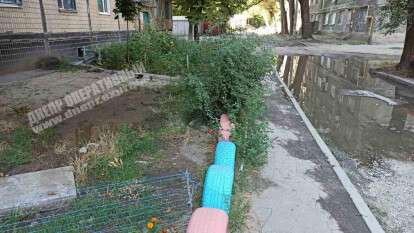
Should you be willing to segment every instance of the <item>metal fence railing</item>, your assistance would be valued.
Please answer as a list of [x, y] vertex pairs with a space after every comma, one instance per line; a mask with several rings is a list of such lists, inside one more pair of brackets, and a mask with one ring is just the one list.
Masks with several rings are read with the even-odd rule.
[[[180, 173], [166, 176], [133, 180], [78, 189], [78, 196], [75, 200], [44, 209], [19, 210], [0, 217], [0, 232], [100, 232], [168, 232], [172, 233], [185, 232], [186, 226], [192, 212], [192, 203], [196, 185], [189, 173], [185, 171]], [[148, 229], [147, 223], [152, 223], [152, 227]]]

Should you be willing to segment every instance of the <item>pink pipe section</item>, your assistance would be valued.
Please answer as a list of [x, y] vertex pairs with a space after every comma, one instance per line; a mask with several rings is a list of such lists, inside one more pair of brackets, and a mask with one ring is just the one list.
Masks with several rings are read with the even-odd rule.
[[210, 208], [198, 208], [193, 213], [191, 218], [187, 229], [187, 233], [226, 233], [228, 226], [228, 218], [227, 214], [223, 211], [218, 209]]
[[220, 125], [219, 136], [220, 134], [219, 140], [230, 140], [231, 134], [232, 125], [229, 118], [227, 114], [222, 114], [220, 118]]

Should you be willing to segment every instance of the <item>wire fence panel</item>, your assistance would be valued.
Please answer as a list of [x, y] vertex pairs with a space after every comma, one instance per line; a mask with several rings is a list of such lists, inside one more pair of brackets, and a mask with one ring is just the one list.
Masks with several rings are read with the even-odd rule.
[[63, 203], [52, 208], [36, 209], [15, 211], [4, 216], [0, 217], [0, 232], [20, 233], [27, 232], [35, 233], [39, 232], [44, 233], [60, 232], [64, 233], [93, 232], [135, 232], [139, 233], [144, 232], [180, 233], [185, 231], [187, 224], [192, 212], [192, 203], [196, 185], [189, 173], [185, 171], [180, 173], [167, 176], [139, 179], [83, 188], [79, 188], [76, 200]]
[[18, 34], [8, 34], [0, 35], [0, 71], [9, 69], [14, 70], [16, 65], [21, 66], [23, 70], [26, 66], [30, 67], [39, 58], [47, 56], [53, 56], [64, 57], [70, 60], [79, 58], [79, 49], [86, 48], [90, 49], [100, 47], [110, 43], [126, 41], [127, 35], [127, 31], [109, 31], [105, 32], [96, 32], [58, 33], [54, 33], [50, 34], [46, 33]]

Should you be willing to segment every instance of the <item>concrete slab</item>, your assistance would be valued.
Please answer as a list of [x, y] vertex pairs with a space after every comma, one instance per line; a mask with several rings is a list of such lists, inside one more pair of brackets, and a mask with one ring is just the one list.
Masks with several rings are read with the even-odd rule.
[[58, 168], [16, 175], [8, 177], [4, 177], [0, 178], [0, 214], [17, 208], [41, 206], [52, 204], [61, 201], [71, 199], [76, 197], [76, 190], [72, 166]]
[[[268, 154], [268, 162], [261, 172], [260, 177], [266, 185], [260, 192], [253, 193], [248, 227], [250, 233], [354, 233], [366, 233], [370, 232], [361, 215], [322, 151], [306, 126], [298, 112], [287, 97], [280, 82], [269, 81], [268, 85], [272, 87], [272, 92], [267, 98], [267, 112], [265, 116], [269, 122], [269, 135], [272, 141], [272, 146]], [[276, 76], [271, 78], [278, 79]]]

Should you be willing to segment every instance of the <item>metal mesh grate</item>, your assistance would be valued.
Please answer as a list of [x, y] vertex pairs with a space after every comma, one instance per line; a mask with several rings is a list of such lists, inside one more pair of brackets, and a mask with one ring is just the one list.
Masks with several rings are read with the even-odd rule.
[[191, 215], [193, 194], [195, 189], [195, 183], [187, 171], [177, 174], [160, 177], [127, 181], [79, 189], [76, 200], [65, 203], [58, 207], [39, 210], [16, 211], [0, 218], [0, 232], [145, 232], [146, 225], [153, 216], [158, 220], [151, 232], [185, 232], [186, 225]]

